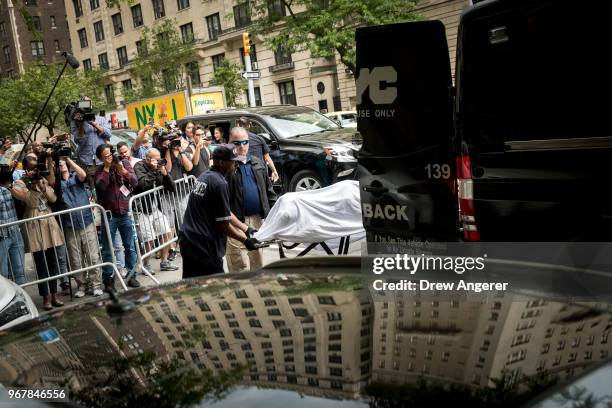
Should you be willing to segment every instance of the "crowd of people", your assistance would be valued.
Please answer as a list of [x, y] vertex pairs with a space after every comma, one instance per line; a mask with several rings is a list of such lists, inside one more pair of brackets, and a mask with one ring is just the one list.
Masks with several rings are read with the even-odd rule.
[[[265, 141], [248, 130], [250, 121], [242, 117], [229, 133], [220, 127], [212, 129], [189, 122], [183, 124], [175, 139], [158, 139], [154, 137], [161, 128], [155, 123], [141, 128], [132, 147], [123, 141], [112, 147], [110, 126], [98, 118], [91, 121], [70, 122], [70, 133], [52, 138], [51, 143], [72, 141], [77, 148], [72, 157], [60, 155], [36, 141], [26, 146], [20, 166], [4, 157], [11, 145], [9, 138], [0, 140], [0, 273], [18, 284], [26, 283], [25, 254], [31, 253], [38, 278], [47, 280], [37, 285], [46, 310], [64, 305], [58, 295], [58, 283], [62, 294], [70, 293], [70, 280], [65, 277], [47, 279], [70, 271], [81, 270], [71, 276], [77, 285], [73, 297], [98, 296], [114, 288], [113, 252], [129, 287], [140, 287], [137, 277], [137, 244], [147, 256], [142, 263], [143, 272], [155, 274], [149, 259], [154, 256], [160, 257], [160, 271], [171, 271], [179, 269], [173, 262], [178, 254], [172, 238], [178, 235], [183, 265], [183, 277], [222, 273], [224, 255], [230, 272], [259, 268], [262, 264], [262, 251], [254, 235], [276, 199], [271, 184], [279, 178]], [[176, 203], [176, 181], [189, 175], [195, 176], [197, 181], [182, 207]], [[108, 216], [108, 226], [103, 222], [98, 232], [92, 207], [75, 211], [69, 211], [96, 202], [103, 207]], [[130, 198], [162, 186], [162, 192], [139, 202], [137, 208], [129, 209]], [[26, 222], [6, 226], [19, 220]]]

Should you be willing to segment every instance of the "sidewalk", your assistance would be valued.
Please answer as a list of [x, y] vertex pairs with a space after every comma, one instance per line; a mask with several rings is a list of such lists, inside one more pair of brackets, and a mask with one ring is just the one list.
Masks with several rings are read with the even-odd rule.
[[[159, 272], [159, 260], [154, 258], [150, 261], [155, 272], [155, 278], [159, 280], [161, 284], [175, 282], [181, 280], [182, 276], [182, 259], [179, 254], [173, 263], [180, 268], [175, 271]], [[279, 252], [277, 245], [273, 245], [263, 250], [264, 265], [280, 260]], [[38, 308], [40, 314], [46, 313], [42, 308], [42, 298], [38, 293], [38, 287], [36, 285], [25, 288]], [[64, 302], [67, 307], [76, 304], [90, 301], [97, 298], [90, 296], [86, 296], [79, 299], [74, 298], [71, 300], [69, 296], [60, 296], [60, 300]], [[350, 243], [348, 255], [357, 256], [361, 256], [361, 246], [364, 240]], [[145, 287], [151, 287], [156, 285], [154, 281], [140, 272], [137, 277], [138, 281]], [[306, 246], [302, 244], [291, 250], [284, 249], [285, 254], [288, 258], [292, 258], [302, 251]], [[326, 252], [319, 247], [317, 247], [304, 256], [327, 256]], [[26, 265], [26, 269], [33, 269], [33, 265]], [[224, 261], [224, 269], [228, 274], [227, 267]], [[73, 292], [76, 290], [73, 282]], [[115, 285], [119, 288], [119, 282]], [[332, 252], [337, 253], [336, 249]]]

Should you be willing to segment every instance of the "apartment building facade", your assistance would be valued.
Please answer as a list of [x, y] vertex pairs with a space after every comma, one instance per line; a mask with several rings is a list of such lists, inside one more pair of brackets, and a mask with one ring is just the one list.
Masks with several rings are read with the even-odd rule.
[[25, 0], [16, 4], [11, 0], [0, 0], [0, 48], [2, 48], [2, 56], [0, 56], [0, 76], [7, 78], [12, 78], [25, 71], [28, 64], [37, 61], [48, 63], [55, 63], [65, 61], [61, 55], [62, 51], [70, 51], [71, 47], [63, 0]]

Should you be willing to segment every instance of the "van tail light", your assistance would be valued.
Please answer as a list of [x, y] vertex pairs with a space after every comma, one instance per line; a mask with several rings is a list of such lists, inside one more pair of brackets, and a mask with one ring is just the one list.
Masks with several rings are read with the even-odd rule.
[[459, 213], [459, 217], [463, 233], [463, 239], [467, 241], [480, 241], [480, 234], [477, 228], [475, 211], [474, 206], [473, 185], [473, 181], [471, 173], [471, 163], [470, 156], [458, 156], [456, 160], [457, 170], [457, 181]]

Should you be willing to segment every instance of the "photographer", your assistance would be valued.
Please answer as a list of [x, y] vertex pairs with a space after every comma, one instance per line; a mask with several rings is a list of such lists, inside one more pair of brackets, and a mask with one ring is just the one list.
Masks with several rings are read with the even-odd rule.
[[8, 227], [2, 227], [6, 224], [18, 221], [17, 214], [12, 191], [13, 190], [11, 169], [6, 165], [0, 165], [0, 275], [7, 278], [11, 278], [19, 285], [26, 283], [25, 272], [24, 268], [25, 262], [25, 257], [24, 244], [19, 225], [15, 225]]
[[[162, 145], [165, 150], [166, 169], [174, 181], [183, 178], [192, 170], [193, 166], [192, 162], [185, 153], [184, 139], [180, 136], [180, 132], [175, 133], [170, 133], [170, 135], [174, 135], [174, 139], [163, 141]], [[189, 122], [185, 125], [191, 124], [193, 127], [193, 122]]]
[[141, 161], [141, 159], [132, 156], [132, 152], [126, 142], [122, 141], [118, 143], [117, 144], [117, 151], [119, 155], [122, 160], [127, 160], [134, 169], [137, 163]]
[[209, 140], [206, 135], [207, 130], [201, 126], [196, 126], [195, 131], [193, 131], [193, 137], [190, 139], [189, 144], [185, 151], [188, 158], [192, 161], [193, 167], [190, 174], [195, 176], [197, 178], [210, 167], [210, 153], [207, 146], [211, 143], [212, 136]]
[[87, 114], [81, 114], [78, 110], [70, 119], [70, 132], [74, 142], [77, 146], [77, 155], [79, 163], [82, 165], [87, 174], [90, 187], [94, 187], [93, 178], [96, 172], [96, 168], [101, 162], [96, 156], [96, 148], [110, 140], [111, 136], [110, 130], [95, 122], [95, 114], [92, 118]]
[[[58, 275], [60, 271], [59, 259], [64, 243], [61, 230], [54, 217], [48, 217], [34, 221], [25, 222], [25, 233], [28, 252], [32, 252], [38, 277], [42, 279]], [[14, 183], [13, 192], [14, 197], [23, 202], [25, 206], [24, 218], [27, 219], [52, 213], [49, 204], [55, 202], [57, 198], [53, 189], [42, 174], [42, 170], [36, 167], [36, 160], [31, 157], [25, 157], [23, 167], [27, 169], [25, 177]], [[56, 297], [57, 285], [56, 279], [38, 284], [39, 293], [43, 298], [43, 306], [44, 310], [50, 310], [54, 307], [64, 306]]]
[[[91, 265], [100, 264], [99, 245], [93, 215], [91, 208], [76, 213], [62, 214], [61, 219], [64, 229], [69, 258], [72, 270], [84, 268]], [[59, 160], [60, 181], [62, 196], [62, 209], [70, 209], [90, 205], [89, 194], [85, 183], [87, 177], [85, 171], [69, 158]], [[90, 286], [91, 294], [98, 297], [103, 294], [101, 287], [101, 271], [97, 269], [88, 271], [90, 285], [86, 284], [86, 273], [83, 272], [74, 277], [78, 286], [74, 296], [78, 298], [85, 296], [86, 287]]]
[[[110, 237], [114, 237], [118, 229], [125, 251], [125, 266], [128, 271], [127, 277], [129, 287], [139, 287], [140, 283], [135, 279], [135, 269], [137, 258], [135, 246], [135, 236], [132, 218], [128, 214], [131, 191], [139, 184], [132, 168], [127, 160], [121, 161], [111, 145], [101, 144], [96, 150], [96, 156], [102, 163], [97, 169], [95, 176], [95, 183], [98, 201], [106, 210], [112, 212], [109, 221]], [[106, 237], [106, 233], [103, 226], [102, 253], [104, 262], [112, 262], [111, 246]], [[113, 270], [109, 267], [103, 267], [103, 281], [107, 291], [114, 288]]]
[[[154, 199], [144, 200], [138, 209], [137, 220], [139, 228], [139, 234], [147, 252], [151, 251], [154, 245], [154, 240], [159, 239], [161, 245], [172, 239], [171, 233], [172, 229], [168, 218], [160, 209], [163, 204], [159, 192]], [[147, 153], [146, 159], [136, 164], [134, 170], [138, 179], [138, 185], [134, 192], [136, 194], [150, 190], [157, 186], [164, 186], [164, 191], [175, 194], [176, 190], [174, 183], [166, 170], [165, 165], [158, 150], [152, 147]], [[173, 271], [179, 268], [168, 260], [170, 245], [164, 247], [160, 250], [161, 256], [160, 271]]]

